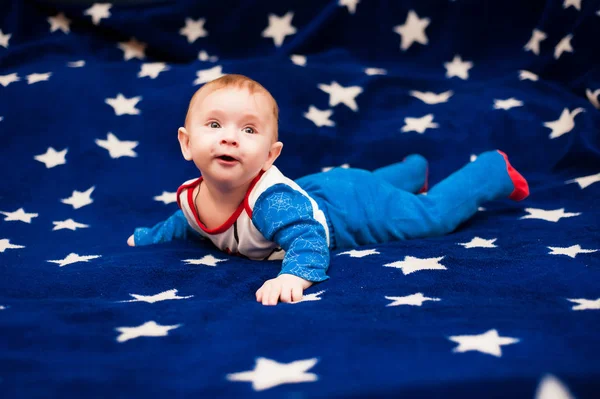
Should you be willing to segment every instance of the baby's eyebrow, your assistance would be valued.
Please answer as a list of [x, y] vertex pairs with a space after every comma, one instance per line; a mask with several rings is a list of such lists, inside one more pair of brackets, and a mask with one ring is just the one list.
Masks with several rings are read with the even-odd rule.
[[257, 116], [257, 115], [250, 113], [245, 113], [247, 114], [243, 114], [240, 119], [245, 121], [248, 120], [252, 121], [256, 123], [260, 123], [261, 121], [260, 117]]
[[[240, 115], [238, 119], [241, 121], [251, 121], [255, 123], [261, 123], [261, 120], [259, 116], [253, 113], [245, 113]], [[219, 108], [215, 108], [217, 109], [209, 109], [206, 113], [206, 115], [214, 115], [220, 117], [224, 117], [227, 113], [223, 110]]]

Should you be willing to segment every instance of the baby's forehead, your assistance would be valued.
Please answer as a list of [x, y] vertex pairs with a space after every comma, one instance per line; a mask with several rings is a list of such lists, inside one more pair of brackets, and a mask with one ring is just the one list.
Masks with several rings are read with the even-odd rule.
[[189, 111], [193, 113], [205, 110], [210, 110], [214, 103], [224, 101], [227, 105], [227, 101], [222, 99], [223, 96], [240, 94], [241, 92], [249, 95], [244, 97], [245, 101], [252, 104], [263, 114], [270, 119], [274, 117], [271, 111], [275, 105], [274, 101], [268, 93], [258, 89], [252, 90], [242, 87], [221, 87], [212, 89], [208, 88], [207, 93], [197, 92], [198, 97], [192, 104]]

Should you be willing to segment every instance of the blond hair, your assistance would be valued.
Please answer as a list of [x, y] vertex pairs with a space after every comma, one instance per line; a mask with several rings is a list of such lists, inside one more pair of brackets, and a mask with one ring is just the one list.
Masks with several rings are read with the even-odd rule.
[[278, 140], [278, 119], [279, 109], [276, 101], [269, 91], [256, 81], [246, 76], [238, 74], [228, 74], [211, 81], [205, 84], [194, 93], [189, 103], [184, 125], [187, 127], [192, 107], [198, 101], [202, 100], [215, 91], [227, 87], [248, 90], [251, 94], [260, 93], [264, 94], [269, 98], [272, 103], [272, 110], [275, 122], [274, 142]]

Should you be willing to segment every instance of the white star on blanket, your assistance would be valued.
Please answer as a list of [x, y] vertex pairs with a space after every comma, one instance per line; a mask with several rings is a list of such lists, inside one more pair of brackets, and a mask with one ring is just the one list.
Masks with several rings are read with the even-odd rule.
[[6, 252], [4, 251], [7, 249], [16, 249], [25, 248], [25, 246], [13, 244], [10, 243], [10, 239], [2, 238], [4, 239], [0, 239], [0, 253]]
[[113, 5], [109, 3], [96, 3], [91, 7], [84, 11], [84, 15], [92, 16], [92, 21], [94, 25], [98, 25], [102, 19], [110, 18], [111, 14], [109, 10]]
[[537, 29], [534, 29], [531, 37], [527, 44], [524, 47], [525, 51], [530, 51], [537, 55], [541, 54], [540, 53], [540, 43], [547, 38], [547, 36], [544, 32]]
[[433, 92], [422, 92], [413, 90], [409, 92], [410, 95], [428, 104], [435, 104], [444, 103], [448, 102], [448, 99], [454, 94], [451, 90], [437, 94]]
[[555, 377], [551, 375], [546, 375], [539, 384], [536, 391], [534, 399], [573, 399], [576, 397], [571, 394], [566, 386], [559, 380]]
[[416, 306], [422, 306], [423, 302], [428, 301], [441, 301], [441, 298], [436, 298], [426, 297], [420, 292], [418, 293], [407, 296], [402, 297], [390, 296], [385, 296], [386, 299], [394, 301], [391, 303], [386, 305], [386, 307], [405, 305]]
[[564, 212], [564, 208], [553, 210], [546, 210], [534, 208], [526, 208], [525, 210], [529, 215], [524, 216], [519, 219], [540, 219], [552, 222], [558, 222], [562, 218], [574, 217], [582, 214], [580, 212], [574, 213]]
[[358, 107], [355, 100], [356, 97], [363, 92], [362, 88], [358, 86], [352, 86], [344, 87], [340, 85], [334, 80], [330, 85], [324, 84], [319, 84], [318, 88], [325, 92], [329, 94], [329, 106], [333, 107], [341, 103], [342, 103], [352, 110], [354, 111], [358, 111]]
[[179, 33], [187, 38], [188, 43], [193, 43], [199, 38], [208, 36], [208, 32], [204, 28], [204, 23], [206, 22], [205, 18], [199, 18], [198, 20], [194, 20], [190, 18], [186, 18], [184, 27], [180, 29]]
[[203, 84], [211, 81], [220, 77], [224, 75], [222, 71], [222, 66], [215, 66], [215, 67], [207, 69], [196, 71], [197, 79], [192, 83], [195, 85]]
[[38, 217], [38, 213], [26, 213], [23, 208], [19, 208], [19, 209], [13, 212], [6, 212], [0, 211], [0, 215], [1, 213], [7, 217], [3, 220], [6, 221], [21, 221], [30, 224], [33, 217]]
[[110, 157], [114, 159], [119, 158], [123, 156], [133, 157], [137, 157], [137, 153], [133, 149], [138, 145], [138, 141], [120, 141], [113, 133], [109, 132], [107, 135], [107, 139], [105, 140], [96, 139], [95, 142], [98, 146], [108, 150]]
[[586, 95], [588, 99], [593, 106], [598, 109], [600, 109], [600, 103], [599, 99], [600, 93], [600, 89], [598, 89], [592, 92], [590, 89], [586, 89]]
[[202, 50], [198, 52], [198, 59], [201, 61], [215, 62], [218, 61], [218, 57], [216, 56], [210, 56], [206, 51]]
[[598, 249], [582, 249], [580, 245], [576, 244], [569, 247], [548, 247], [552, 251], [548, 254], [557, 255], [565, 255], [574, 258], [581, 253], [593, 253], [598, 251]]
[[290, 56], [290, 60], [296, 65], [301, 66], [305, 66], [307, 61], [307, 60], [306, 56], [295, 54]]
[[120, 332], [120, 335], [116, 338], [117, 342], [122, 343], [127, 341], [133, 339], [141, 337], [155, 337], [168, 336], [168, 332], [181, 326], [181, 324], [173, 325], [162, 325], [158, 324], [154, 321], [149, 321], [141, 325], [134, 327], [119, 327], [115, 329]]
[[66, 164], [66, 160], [65, 157], [68, 150], [66, 148], [62, 150], [57, 152], [53, 147], [49, 147], [46, 152], [46, 153], [34, 156], [34, 159], [45, 164], [46, 168], [52, 168], [59, 165]]
[[153, 79], [157, 78], [160, 73], [168, 70], [171, 68], [163, 62], [156, 62], [154, 63], [146, 63], [142, 64], [141, 69], [137, 76], [141, 78], [144, 77], [149, 77]]
[[572, 6], [573, 7], [579, 11], [581, 10], [581, 1], [583, 0], [564, 0], [563, 4], [563, 8], [566, 9]]
[[55, 221], [51, 222], [56, 226], [53, 229], [54, 232], [56, 230], [67, 229], [75, 231], [78, 228], [86, 228], [90, 226], [85, 224], [79, 223], [77, 222], [72, 219], [68, 219], [64, 221]]
[[123, 55], [125, 61], [129, 60], [133, 58], [142, 59], [146, 58], [145, 50], [148, 44], [141, 42], [136, 39], [132, 37], [129, 41], [125, 42], [119, 42], [117, 46], [120, 49], [124, 52]]
[[169, 300], [173, 300], [186, 299], [193, 297], [193, 295], [187, 296], [177, 296], [178, 289], [172, 289], [154, 295], [146, 296], [147, 295], [129, 294], [136, 299], [130, 300], [119, 301], [122, 302], [142, 302], [153, 303], [161, 301]]
[[182, 261], [187, 263], [185, 264], [192, 265], [198, 265], [215, 266], [220, 262], [227, 261], [227, 259], [218, 259], [211, 255], [205, 255], [205, 256], [199, 259], [186, 259]]
[[434, 114], [428, 114], [422, 117], [416, 118], [408, 117], [404, 118], [405, 125], [401, 129], [402, 132], [406, 132], [415, 131], [420, 134], [422, 134], [429, 128], [438, 128], [439, 126], [438, 124], [433, 122]]
[[50, 31], [53, 32], [60, 30], [65, 34], [69, 34], [70, 30], [70, 26], [71, 20], [66, 17], [64, 13], [60, 13], [52, 17], [48, 17], [47, 20], [50, 25]]
[[420, 19], [413, 9], [408, 12], [407, 18], [404, 24], [394, 27], [394, 32], [401, 36], [401, 43], [400, 48], [404, 51], [411, 47], [411, 45], [415, 42], [425, 45], [428, 45], [428, 39], [425, 33], [426, 28], [430, 22], [430, 18], [424, 18]]
[[121, 93], [118, 93], [117, 97], [113, 98], [109, 98], [105, 99], [105, 103], [111, 106], [117, 116], [122, 115], [138, 115], [141, 111], [135, 105], [143, 98], [140, 96], [129, 98], [124, 97]]
[[88, 255], [82, 256], [75, 253], [70, 253], [70, 254], [65, 257], [65, 258], [58, 260], [48, 260], [47, 262], [55, 263], [59, 265], [61, 267], [63, 267], [67, 265], [79, 262], [89, 262], [89, 260], [95, 259], [101, 257], [101, 255]]
[[583, 299], [566, 299], [572, 302], [577, 303], [577, 305], [572, 307], [572, 310], [596, 310], [600, 309], [600, 298], [599, 298], [595, 300]]
[[550, 128], [552, 131], [548, 137], [552, 139], [557, 138], [569, 132], [573, 129], [575, 125], [574, 120], [575, 116], [580, 113], [586, 111], [582, 108], [577, 108], [570, 112], [568, 108], [564, 108], [558, 120], [546, 122], [545, 121], [544, 126]]
[[326, 126], [330, 127], [335, 126], [335, 122], [329, 119], [333, 112], [333, 110], [321, 110], [312, 105], [309, 106], [309, 111], [303, 114], [305, 118], [311, 120], [317, 127]]
[[276, 47], [280, 47], [284, 43], [285, 36], [292, 35], [296, 33], [296, 29], [291, 23], [294, 13], [290, 11], [285, 14], [284, 16], [280, 17], [274, 14], [269, 14], [268, 19], [268, 27], [262, 32], [262, 36], [266, 38], [272, 38]]
[[597, 173], [597, 174], [585, 176], [569, 180], [564, 183], [568, 183], [567, 184], [576, 182], [580, 187], [582, 189], [584, 189], [589, 186], [600, 181], [600, 173]]
[[256, 391], [262, 391], [283, 384], [306, 382], [312, 382], [318, 380], [318, 375], [306, 372], [310, 369], [319, 361], [315, 358], [295, 361], [290, 363], [280, 363], [271, 359], [260, 357], [256, 359], [254, 370], [227, 374], [228, 381], [243, 381], [252, 382], [252, 388]]
[[6, 87], [10, 84], [21, 80], [19, 78], [17, 73], [12, 73], [10, 74], [4, 75], [0, 75], [0, 84], [5, 87]]
[[364, 69], [365, 74], [370, 75], [368, 76], [383, 75], [387, 75], [387, 70], [382, 68], [369, 67]]
[[570, 41], [574, 37], [572, 36], [574, 35], [570, 34], [566, 36], [556, 45], [554, 53], [554, 57], [555, 59], [559, 59], [561, 55], [565, 52], [573, 53], [574, 51]]
[[80, 68], [84, 66], [85, 66], [85, 60], [77, 60], [79, 61], [68, 62], [67, 65], [68, 67], [75, 68]]
[[464, 243], [460, 243], [457, 245], [462, 245], [466, 248], [493, 248], [498, 247], [493, 243], [497, 240], [496, 238], [487, 240], [479, 237], [474, 237], [470, 242]]
[[338, 254], [337, 255], [337, 256], [344, 255], [349, 255], [350, 257], [357, 258], [361, 258], [367, 256], [377, 254], [381, 254], [375, 249], [360, 250], [356, 250], [352, 249], [354, 250], [345, 251]]
[[338, 5], [341, 6], [346, 6], [350, 14], [354, 14], [356, 11], [357, 4], [359, 3], [359, 0], [338, 0]]
[[448, 270], [445, 266], [439, 263], [445, 256], [434, 258], [419, 258], [410, 256], [406, 256], [404, 260], [400, 261], [396, 261], [391, 263], [385, 264], [382, 266], [388, 267], [392, 267], [401, 269], [404, 275], [408, 275], [417, 271], [426, 270]]
[[90, 204], [94, 202], [91, 198], [91, 194], [94, 190], [96, 186], [93, 186], [87, 190], [82, 192], [75, 190], [72, 193], [71, 197], [65, 199], [61, 199], [61, 203], [62, 202], [66, 204], [72, 205], [75, 210]]
[[526, 70], [520, 70], [519, 73], [519, 79], [522, 80], [538, 81], [539, 79], [538, 75]]
[[473, 63], [469, 61], [463, 61], [460, 55], [455, 55], [452, 61], [444, 63], [444, 67], [446, 68], [446, 78], [456, 77], [455, 76], [465, 80], [469, 78], [469, 70], [473, 67]]
[[458, 352], [460, 353], [470, 351], [478, 351], [482, 353], [489, 354], [498, 357], [502, 356], [501, 346], [520, 342], [518, 338], [507, 337], [499, 336], [497, 330], [493, 329], [482, 334], [476, 335], [468, 335], [452, 336], [447, 338], [459, 344], [458, 346], [453, 349], [453, 352]]
[[508, 98], [510, 99], [502, 100], [498, 99], [494, 99], [494, 109], [499, 109], [508, 110], [514, 107], [518, 107], [523, 106], [523, 102], [514, 98]]
[[8, 48], [9, 44], [9, 41], [12, 35], [13, 34], [4, 34], [2, 30], [0, 28], [0, 46], [5, 47], [3, 48]]
[[30, 74], [26, 76], [29, 85], [39, 82], [44, 81], [48, 81], [51, 75], [52, 75], [51, 71], [46, 73], [36, 73]]
[[161, 195], [153, 197], [153, 199], [157, 201], [161, 201], [165, 204], [173, 203], [177, 201], [176, 194], [176, 192], [169, 192], [163, 191]]

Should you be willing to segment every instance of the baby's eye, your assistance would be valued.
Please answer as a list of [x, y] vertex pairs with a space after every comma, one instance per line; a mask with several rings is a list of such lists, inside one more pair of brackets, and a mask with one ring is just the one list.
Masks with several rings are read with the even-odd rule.
[[209, 125], [210, 128], [220, 128], [220, 126], [218, 122], [211, 122]]
[[246, 127], [243, 129], [245, 133], [254, 134], [255, 132], [253, 128], [249, 127]]

